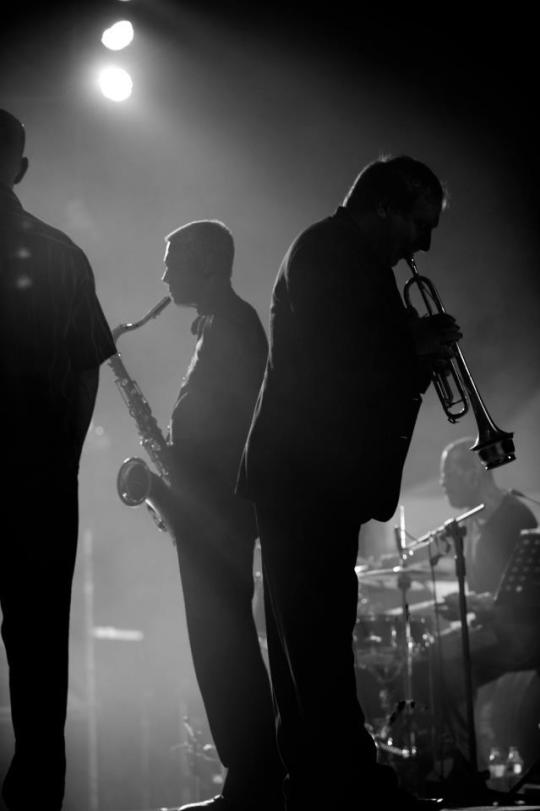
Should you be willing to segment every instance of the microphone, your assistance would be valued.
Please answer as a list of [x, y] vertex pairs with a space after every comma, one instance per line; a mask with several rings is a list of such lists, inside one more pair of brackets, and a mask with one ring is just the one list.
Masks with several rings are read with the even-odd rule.
[[399, 505], [398, 512], [399, 510], [399, 525], [394, 527], [394, 531], [398, 554], [401, 560], [404, 560], [406, 556], [406, 547], [407, 543], [405, 523], [405, 511], [403, 505]]

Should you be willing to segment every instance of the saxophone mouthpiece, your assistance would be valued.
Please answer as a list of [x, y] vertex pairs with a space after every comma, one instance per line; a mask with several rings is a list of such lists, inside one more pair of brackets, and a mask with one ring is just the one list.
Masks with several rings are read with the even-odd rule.
[[148, 315], [148, 318], [152, 318], [158, 316], [171, 302], [171, 298], [168, 294], [160, 300], [152, 309]]

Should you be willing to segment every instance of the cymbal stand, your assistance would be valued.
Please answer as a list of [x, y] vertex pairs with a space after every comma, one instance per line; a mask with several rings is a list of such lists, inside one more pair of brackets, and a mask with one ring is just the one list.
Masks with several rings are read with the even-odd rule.
[[461, 524], [467, 519], [484, 509], [485, 505], [481, 504], [456, 518], [446, 521], [442, 527], [432, 531], [415, 542], [409, 549], [415, 549], [442, 538], [450, 538], [453, 542], [455, 554], [455, 568], [458, 585], [458, 600], [461, 630], [462, 651], [466, 701], [466, 712], [469, 752], [469, 764], [474, 775], [478, 772], [477, 753], [477, 745], [474, 718], [474, 694], [471, 663], [469, 635], [467, 620], [467, 604], [465, 588], [466, 572], [464, 549], [464, 540], [467, 530]]
[[461, 526], [455, 521], [448, 523], [447, 534], [453, 541], [455, 553], [455, 566], [458, 585], [458, 599], [461, 629], [462, 652], [463, 662], [463, 673], [465, 685], [466, 710], [469, 750], [469, 762], [473, 773], [478, 772], [477, 755], [477, 745], [474, 718], [474, 691], [472, 677], [472, 666], [470, 653], [469, 632], [467, 621], [467, 607], [465, 587], [466, 572], [464, 550], [464, 538], [467, 532], [466, 527]]
[[399, 715], [403, 712], [405, 720], [405, 737], [404, 746], [400, 748], [393, 748], [394, 752], [403, 758], [409, 759], [417, 754], [416, 733], [414, 718], [414, 708], [415, 704], [412, 694], [413, 652], [413, 640], [411, 631], [410, 614], [407, 594], [411, 586], [411, 578], [406, 569], [408, 554], [406, 550], [406, 537], [404, 507], [399, 505], [399, 525], [394, 529], [402, 570], [397, 577], [397, 587], [401, 590], [403, 622], [403, 699], [398, 702], [394, 711], [389, 718], [388, 727], [392, 725]]

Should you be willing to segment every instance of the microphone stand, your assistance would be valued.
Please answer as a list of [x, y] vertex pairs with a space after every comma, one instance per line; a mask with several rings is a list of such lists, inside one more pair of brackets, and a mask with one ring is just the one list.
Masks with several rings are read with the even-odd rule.
[[404, 675], [404, 695], [403, 700], [399, 702], [396, 709], [391, 717], [391, 724], [403, 710], [405, 714], [405, 725], [406, 735], [405, 744], [399, 751], [400, 756], [407, 759], [416, 756], [417, 752], [416, 739], [416, 731], [414, 725], [414, 707], [415, 703], [412, 694], [413, 663], [412, 659], [413, 645], [410, 622], [410, 613], [407, 593], [411, 585], [411, 577], [406, 571], [406, 567], [408, 555], [407, 551], [404, 507], [399, 505], [399, 525], [394, 530], [402, 571], [398, 574], [397, 585], [401, 592], [403, 623]]
[[[417, 754], [416, 739], [416, 732], [414, 726], [414, 708], [415, 704], [412, 693], [413, 663], [412, 659], [413, 643], [410, 621], [410, 612], [407, 594], [411, 584], [410, 574], [403, 572], [398, 576], [398, 586], [401, 591], [404, 629], [404, 692], [407, 738], [407, 749], [411, 758]], [[399, 511], [399, 525], [395, 531], [402, 567], [406, 568], [406, 535], [404, 507], [400, 504]]]
[[467, 603], [465, 589], [466, 570], [463, 540], [466, 534], [466, 527], [459, 525], [485, 508], [482, 504], [455, 518], [446, 521], [443, 526], [424, 535], [414, 544], [409, 546], [409, 550], [419, 548], [439, 538], [450, 537], [453, 541], [455, 553], [455, 568], [458, 585], [459, 610], [461, 627], [461, 635], [466, 702], [466, 711], [469, 751], [469, 761], [473, 774], [478, 774], [477, 749], [477, 744], [474, 717], [474, 691], [472, 677], [469, 632], [467, 621]]
[[466, 527], [461, 527], [456, 519], [448, 524], [446, 533], [452, 540], [454, 544], [456, 577], [458, 582], [458, 594], [461, 631], [463, 666], [463, 673], [465, 685], [466, 709], [469, 749], [469, 760], [472, 772], [477, 774], [478, 768], [476, 734], [474, 716], [474, 690], [472, 678], [472, 665], [470, 651], [469, 631], [467, 621], [467, 605], [465, 589], [466, 572], [464, 550], [464, 538], [467, 532]]

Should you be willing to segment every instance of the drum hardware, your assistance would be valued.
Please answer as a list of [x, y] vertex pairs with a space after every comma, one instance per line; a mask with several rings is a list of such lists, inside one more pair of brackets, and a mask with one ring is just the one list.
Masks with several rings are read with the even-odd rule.
[[[415, 603], [409, 606], [410, 613], [420, 612], [424, 614], [429, 611], [436, 611], [444, 606], [444, 604], [433, 599], [428, 600]], [[394, 616], [401, 615], [402, 611], [401, 607], [386, 610], [386, 614], [389, 616]]]
[[[388, 613], [367, 613], [357, 617], [354, 634], [355, 649], [358, 657], [358, 665], [374, 670], [380, 681], [385, 682], [392, 680], [402, 673], [404, 662], [402, 654], [403, 646], [403, 625], [401, 616]], [[427, 621], [422, 617], [415, 617], [411, 622], [412, 654], [414, 658], [420, 657], [432, 642], [432, 638]]]
[[[375, 740], [380, 749], [404, 759], [414, 758], [417, 754], [417, 733], [414, 715], [415, 703], [412, 694], [413, 659], [417, 651], [417, 641], [413, 633], [408, 601], [408, 593], [412, 586], [414, 573], [423, 579], [431, 577], [429, 570], [415, 569], [407, 564], [409, 556], [406, 550], [406, 537], [404, 507], [399, 507], [399, 526], [395, 528], [400, 564], [388, 569], [370, 570], [361, 566], [356, 568], [359, 582], [371, 582], [382, 577], [393, 577], [394, 585], [401, 591], [401, 620], [386, 615], [382, 618], [358, 617], [357, 626], [361, 631], [366, 628], [372, 632], [368, 635], [364, 635], [356, 644], [367, 649], [362, 657], [366, 666], [376, 668], [382, 674], [381, 681], [390, 680], [398, 675], [402, 676], [402, 694], [382, 726], [375, 734]], [[393, 726], [399, 717], [403, 722], [404, 735], [402, 746], [396, 746], [393, 737]], [[422, 640], [425, 646], [429, 638], [422, 633]], [[414, 628], [417, 630], [418, 620]]]
[[[413, 703], [407, 706], [403, 698], [403, 674], [405, 665], [402, 654], [404, 634], [400, 608], [400, 616], [384, 614], [359, 616], [355, 631], [355, 648], [357, 687], [359, 700], [368, 721], [367, 727], [371, 734], [381, 757], [396, 768], [402, 781], [412, 790], [417, 790], [423, 773], [429, 771], [424, 762], [431, 758], [433, 734], [433, 718], [428, 705]], [[431, 663], [427, 652], [433, 640], [429, 621], [423, 617], [411, 618], [412, 654], [415, 664], [422, 662], [430, 671]], [[413, 714], [415, 723], [414, 740], [411, 745], [410, 724]]]
[[406, 550], [407, 545], [404, 508], [401, 504], [398, 509], [399, 523], [394, 529], [395, 537], [399, 556], [401, 560], [401, 570], [397, 577], [397, 585], [401, 592], [402, 602], [403, 632], [403, 658], [404, 662], [403, 675], [403, 688], [404, 698], [399, 701], [389, 720], [389, 727], [393, 724], [399, 715], [403, 713], [405, 724], [405, 743], [402, 756], [406, 758], [413, 757], [417, 755], [416, 730], [414, 715], [415, 704], [412, 693], [413, 639], [411, 629], [411, 622], [407, 595], [412, 583], [411, 576], [407, 570], [407, 562], [408, 556]]
[[[416, 606], [409, 606], [407, 596], [413, 578], [422, 583], [432, 579], [431, 570], [409, 564], [409, 560], [417, 550], [434, 543], [450, 543], [454, 550], [455, 572], [452, 576], [444, 575], [444, 579], [457, 579], [463, 656], [463, 668], [467, 700], [466, 704], [470, 759], [470, 768], [477, 773], [477, 752], [474, 719], [474, 712], [471, 665], [467, 619], [467, 602], [465, 592], [465, 566], [463, 540], [467, 529], [460, 524], [484, 509], [483, 503], [461, 515], [447, 521], [441, 526], [427, 533], [412, 543], [405, 543], [404, 516], [400, 514], [400, 526], [395, 528], [396, 539], [401, 564], [387, 569], [369, 569], [365, 567], [356, 567], [359, 584], [371, 584], [391, 577], [402, 593], [402, 606], [384, 613], [385, 622], [400, 621], [403, 628], [400, 638], [403, 684], [403, 694], [385, 721], [371, 732], [379, 750], [403, 763], [408, 762], [411, 767], [422, 758], [424, 747], [418, 739], [418, 718], [412, 693], [412, 662], [419, 649], [414, 644], [414, 619], [411, 623], [411, 610], [437, 606], [436, 601], [430, 600]], [[403, 722], [403, 745], [399, 745], [395, 730], [398, 720]], [[434, 641], [430, 634], [424, 641], [426, 648]], [[368, 617], [360, 617], [358, 622], [366, 622]]]
[[[540, 607], [540, 532], [537, 528], [520, 531], [520, 538], [504, 571], [495, 598], [495, 604], [500, 608], [518, 613], [522, 620], [532, 622], [535, 627]], [[540, 770], [540, 755], [529, 767], [510, 790], [509, 796], [514, 799], [533, 774]]]
[[185, 749], [189, 768], [194, 784], [194, 797], [195, 801], [201, 800], [203, 783], [208, 777], [208, 771], [212, 772], [211, 781], [214, 785], [223, 781], [222, 766], [214, 746], [208, 742], [204, 743], [204, 737], [201, 731], [194, 728], [189, 717], [185, 715], [182, 720], [186, 735], [186, 742], [173, 746], [172, 749]]
[[469, 765], [473, 774], [478, 774], [477, 755], [477, 745], [474, 718], [474, 696], [467, 615], [468, 611], [465, 589], [465, 580], [466, 572], [465, 568], [464, 539], [467, 529], [461, 524], [484, 509], [485, 504], [481, 504], [455, 518], [447, 520], [443, 525], [427, 533], [403, 550], [403, 554], [412, 555], [418, 549], [442, 539], [449, 540], [453, 543], [455, 555], [455, 570], [458, 586], [458, 602], [460, 619], [464, 677], [466, 700], [466, 713], [469, 749]]
[[[415, 707], [414, 700], [399, 699], [392, 712], [379, 732], [376, 736], [376, 742], [381, 750], [387, 753], [405, 760], [409, 760], [417, 755], [418, 749], [415, 736], [411, 740], [411, 719], [413, 715]], [[396, 722], [403, 715], [405, 720], [406, 738], [406, 742], [404, 746], [397, 746], [394, 742], [394, 726]]]

